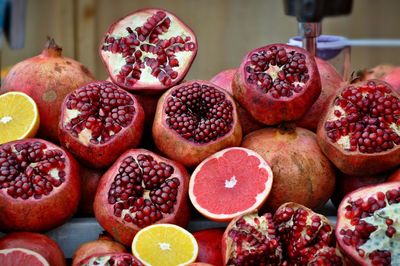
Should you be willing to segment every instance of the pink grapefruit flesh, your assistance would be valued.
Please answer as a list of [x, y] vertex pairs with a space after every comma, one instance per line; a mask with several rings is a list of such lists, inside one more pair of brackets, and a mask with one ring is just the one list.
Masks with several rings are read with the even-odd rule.
[[189, 193], [190, 199], [194, 207], [203, 215], [211, 220], [220, 221], [229, 221], [235, 217], [246, 212], [256, 209], [264, 203], [271, 189], [273, 179], [273, 175], [270, 167], [264, 159], [254, 151], [245, 148], [237, 147], [222, 150], [212, 155], [199, 164], [192, 174], [189, 185]]
[[49, 264], [45, 258], [41, 255], [38, 253], [31, 250], [26, 249], [22, 248], [9, 248], [11, 249], [6, 249], [0, 250], [0, 265], [3, 266], [14, 266], [18, 265], [39, 266], [49, 266]]

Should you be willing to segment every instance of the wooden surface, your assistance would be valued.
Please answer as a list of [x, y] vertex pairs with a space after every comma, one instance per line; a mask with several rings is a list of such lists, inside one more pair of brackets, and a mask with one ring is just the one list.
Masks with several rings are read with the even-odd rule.
[[[295, 18], [284, 15], [282, 1], [278, 0], [154, 0], [141, 1], [121, 0], [28, 0], [27, 13], [26, 43], [24, 48], [20, 50], [11, 50], [7, 45], [3, 45], [2, 50], [1, 66], [10, 66], [25, 58], [33, 56], [39, 53], [45, 41], [47, 35], [53, 36], [59, 44], [63, 46], [65, 55], [76, 58], [92, 70], [98, 79], [103, 79], [107, 76], [98, 54], [98, 47], [104, 33], [111, 23], [121, 17], [140, 8], [149, 7], [159, 7], [164, 8], [176, 14], [192, 28], [196, 34], [199, 42], [199, 49], [197, 57], [186, 79], [208, 79], [221, 70], [238, 66], [245, 53], [254, 48], [273, 42], [286, 42], [292, 36], [297, 34], [297, 23]], [[350, 16], [344, 17], [326, 18], [323, 22], [322, 33], [342, 35], [351, 38], [400, 38], [400, 31], [398, 13], [400, 6], [400, 1], [396, 0], [375, 1], [371, 0], [354, 0], [353, 12]], [[352, 70], [370, 67], [380, 63], [388, 63], [400, 65], [400, 48], [352, 48]]]

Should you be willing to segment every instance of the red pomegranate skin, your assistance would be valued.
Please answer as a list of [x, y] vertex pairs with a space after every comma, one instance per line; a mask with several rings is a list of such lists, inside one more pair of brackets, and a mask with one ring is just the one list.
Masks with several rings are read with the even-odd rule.
[[381, 64], [383, 65], [378, 65], [371, 69], [366, 70], [362, 72], [361, 77], [362, 80], [377, 79], [382, 80], [388, 83], [392, 86], [395, 91], [400, 94], [400, 66]]
[[36, 103], [38, 107], [40, 118], [40, 124], [38, 136], [58, 143], [58, 127], [61, 111], [61, 106], [64, 99], [67, 94], [79, 87], [94, 80], [94, 77], [86, 67], [80, 63], [70, 58], [61, 56], [62, 49], [56, 45], [53, 39], [49, 39], [44, 48], [41, 54], [22, 61], [13, 66], [5, 78], [0, 89], [0, 94], [11, 91], [18, 91], [23, 92], [31, 96]]
[[328, 201], [334, 190], [336, 176], [335, 175], [335, 169], [328, 159], [321, 151], [317, 143], [315, 133], [305, 129], [297, 127], [288, 129], [268, 128], [255, 131], [249, 134], [243, 139], [242, 146], [253, 150], [261, 155], [268, 163], [271, 167], [274, 176], [274, 180], [271, 191], [262, 209], [274, 211], [282, 204], [289, 201], [298, 203], [312, 209], [316, 209], [321, 207]]
[[321, 119], [321, 116], [328, 100], [340, 87], [344, 82], [341, 76], [332, 65], [328, 62], [318, 58], [315, 58], [320, 76], [321, 80], [321, 93], [316, 101], [305, 114], [302, 118], [296, 121], [296, 125], [310, 130], [316, 132], [319, 120]]
[[54, 240], [47, 236], [43, 234], [27, 232], [13, 232], [15, 233], [10, 233], [0, 238], [0, 249], [19, 248], [23, 248], [31, 250], [36, 252], [43, 256], [47, 260], [51, 266], [67, 266], [66, 261], [63, 252], [59, 246]]
[[[246, 135], [251, 132], [264, 127], [264, 125], [256, 120], [236, 101], [238, 116], [242, 129], [243, 135]], [[223, 71], [222, 71], [209, 80], [210, 82], [217, 85], [232, 95], [233, 95], [232, 86], [232, 82], [235, 75], [238, 69], [228, 69]]]
[[121, 164], [127, 157], [132, 156], [136, 158], [136, 155], [141, 154], [150, 155], [159, 162], [162, 161], [174, 166], [175, 170], [173, 176], [182, 175], [180, 186], [180, 190], [177, 192], [182, 194], [177, 200], [174, 206], [173, 212], [168, 214], [163, 213], [163, 218], [154, 223], [170, 223], [178, 225], [185, 228], [189, 222], [190, 214], [188, 192], [189, 179], [190, 177], [183, 165], [174, 161], [167, 159], [145, 149], [131, 149], [123, 153], [101, 178], [95, 196], [94, 207], [95, 217], [102, 227], [115, 238], [115, 240], [127, 246], [130, 246], [135, 235], [141, 228], [138, 225], [131, 222], [126, 222], [123, 218], [115, 216], [113, 206], [108, 201], [108, 193]]
[[105, 171], [104, 170], [94, 169], [86, 167], [81, 164], [80, 166], [81, 188], [81, 199], [78, 206], [77, 215], [85, 217], [94, 217], [93, 205], [94, 199], [99, 181], [101, 177]]
[[66, 171], [66, 177], [64, 182], [59, 186], [53, 189], [49, 195], [43, 196], [39, 201], [31, 197], [26, 200], [21, 200], [21, 198], [14, 199], [8, 195], [5, 189], [0, 189], [0, 220], [0, 231], [28, 231], [37, 232], [50, 230], [65, 223], [68, 219], [72, 217], [76, 210], [81, 196], [80, 191], [80, 187], [81, 181], [79, 175], [79, 166], [71, 154], [67, 151], [45, 140], [32, 138], [19, 141], [9, 142], [8, 145], [14, 145], [20, 143], [38, 141], [53, 149], [62, 150], [66, 156], [66, 164], [69, 168], [69, 171]]
[[221, 266], [223, 265], [221, 245], [222, 238], [224, 231], [222, 228], [213, 228], [211, 229], [205, 229], [198, 231], [194, 232], [193, 234], [198, 244], [199, 248], [197, 257], [196, 262], [208, 263], [215, 266]]
[[387, 180], [387, 182], [396, 181], [400, 181], [400, 168], [399, 168], [393, 172], [389, 177]]

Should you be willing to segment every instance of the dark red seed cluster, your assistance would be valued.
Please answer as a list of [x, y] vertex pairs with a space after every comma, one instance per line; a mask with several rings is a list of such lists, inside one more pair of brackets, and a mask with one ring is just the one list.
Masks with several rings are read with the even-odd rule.
[[80, 133], [85, 134], [84, 129], [89, 130], [90, 136], [90, 143], [95, 144], [103, 144], [109, 141], [110, 139], [124, 128], [130, 125], [135, 115], [134, 101], [128, 93], [120, 89], [115, 85], [109, 82], [95, 82], [80, 88], [72, 93], [66, 100], [67, 114], [73, 118], [68, 122], [64, 121], [64, 126], [66, 130], [70, 131], [74, 137], [78, 137]]
[[196, 44], [192, 41], [190, 36], [175, 36], [168, 39], [160, 39], [160, 35], [169, 31], [171, 20], [164, 11], [159, 11], [147, 19], [143, 26], [135, 28], [134, 30], [129, 27], [126, 28], [126, 36], [118, 38], [111, 35], [106, 36], [101, 50], [121, 54], [126, 63], [121, 69], [116, 77], [118, 83], [124, 84], [128, 86], [132, 86], [141, 78], [142, 72], [146, 67], [150, 68], [151, 74], [159, 80], [163, 85], [170, 86], [174, 80], [178, 77], [178, 72], [173, 69], [180, 65], [175, 53], [184, 52], [193, 52], [196, 48]]
[[324, 126], [328, 137], [333, 142], [337, 142], [343, 137], [349, 137], [349, 144], [344, 149], [350, 151], [359, 151], [362, 153], [377, 153], [389, 150], [400, 144], [400, 100], [397, 96], [393, 95], [391, 90], [382, 84], [377, 84], [371, 81], [367, 84], [359, 87], [350, 86], [343, 90], [339, 97], [336, 98], [334, 105], [335, 109], [334, 114], [335, 118], [326, 122]]
[[[392, 265], [391, 255], [390, 251], [375, 250], [369, 254], [369, 258], [371, 262], [371, 265], [376, 266], [388, 266]], [[394, 263], [393, 265], [395, 265]]]
[[230, 100], [228, 100], [223, 92], [213, 87], [195, 82], [195, 83], [186, 86], [182, 86], [172, 91], [171, 95], [167, 100], [167, 105], [164, 112], [167, 116], [166, 120], [170, 128], [174, 130], [183, 137], [188, 140], [198, 143], [207, 143], [225, 135], [231, 130], [233, 122], [233, 106]]
[[250, 55], [250, 59], [245, 66], [247, 82], [263, 92], [268, 93], [275, 98], [290, 97], [297, 93], [301, 92], [304, 89], [302, 83], [306, 83], [309, 79], [308, 70], [306, 64], [306, 55], [293, 51], [288, 51], [283, 48], [278, 48], [277, 46], [273, 46], [268, 49], [255, 52]]
[[279, 209], [275, 214], [274, 221], [276, 224], [278, 234], [280, 237], [284, 248], [283, 253], [290, 263], [301, 265], [306, 265], [315, 255], [321, 248], [330, 246], [332, 240], [333, 228], [327, 223], [322, 220], [320, 215], [311, 213], [304, 209], [295, 209], [288, 207]]
[[150, 155], [139, 154], [136, 159], [131, 156], [125, 158], [121, 164], [108, 193], [108, 203], [114, 205], [114, 215], [118, 217], [122, 217], [126, 222], [130, 222], [142, 227], [152, 224], [163, 217], [163, 213], [166, 214], [173, 212], [177, 199], [180, 182], [177, 177], [173, 177], [174, 169], [172, 166], [164, 162], [158, 162]]
[[0, 147], [0, 189], [6, 190], [7, 194], [15, 199], [20, 198], [25, 200], [29, 198], [39, 199], [46, 195], [50, 194], [54, 187], [60, 186], [65, 180], [65, 155], [61, 150], [53, 149], [48, 149], [44, 143], [27, 141], [23, 143], [13, 145], [5, 144]]
[[[233, 254], [226, 265], [280, 265], [282, 257], [281, 256], [281, 250], [278, 237], [277, 237], [274, 224], [272, 220], [272, 215], [267, 213], [267, 216], [259, 217], [254, 217], [254, 224], [249, 224], [243, 217], [236, 221], [235, 226], [228, 232], [228, 236], [232, 239], [235, 244]], [[259, 225], [262, 223], [267, 223], [267, 230]]]
[[309, 266], [319, 266], [323, 265], [336, 266], [340, 266], [344, 265], [343, 262], [343, 258], [340, 256], [336, 254], [336, 248], [332, 247], [325, 247], [321, 249], [317, 251], [317, 252], [314, 256], [313, 260], [306, 265]]
[[[346, 245], [356, 247], [361, 258], [368, 256], [372, 261], [383, 262], [380, 264], [371, 264], [374, 265], [390, 265], [390, 254], [390, 250], [376, 250], [366, 255], [364, 250], [358, 248], [359, 247], [368, 241], [372, 241], [369, 236], [377, 230], [385, 229], [385, 236], [392, 239], [398, 233], [393, 225], [394, 221], [391, 219], [389, 214], [385, 213], [384, 208], [388, 206], [400, 203], [400, 187], [392, 189], [385, 192], [378, 192], [374, 195], [366, 199], [361, 198], [351, 201], [349, 200], [345, 208], [345, 218], [349, 219], [351, 225], [355, 228], [351, 229], [343, 229], [339, 232], [342, 236], [343, 242]], [[379, 228], [375, 225], [368, 223], [363, 219], [369, 217], [374, 217], [378, 222], [380, 218], [384, 223], [379, 224], [385, 224], [385, 228]], [[398, 214], [400, 211], [400, 206], [397, 210]], [[381, 238], [377, 241], [383, 241]], [[382, 263], [388, 261], [389, 263]]]
[[119, 255], [106, 255], [100, 256], [93, 258], [89, 261], [90, 265], [100, 265], [119, 266], [142, 266], [142, 264], [135, 259], [130, 255], [126, 254], [127, 255], [121, 254], [117, 254]]

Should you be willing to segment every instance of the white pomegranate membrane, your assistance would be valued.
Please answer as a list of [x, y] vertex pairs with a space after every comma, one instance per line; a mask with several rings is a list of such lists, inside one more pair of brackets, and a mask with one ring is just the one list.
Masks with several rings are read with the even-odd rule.
[[109, 71], [111, 78], [119, 85], [128, 89], [143, 88], [147, 88], [151, 89], [152, 86], [160, 86], [166, 88], [173, 86], [183, 78], [191, 64], [197, 51], [197, 46], [195, 36], [192, 31], [175, 16], [163, 10], [151, 9], [146, 9], [129, 15], [112, 25], [105, 36], [104, 41], [100, 49], [101, 56]]
[[168, 214], [173, 212], [177, 199], [180, 182], [179, 178], [174, 175], [174, 168], [170, 165], [164, 162], [158, 162], [151, 155], [140, 154], [135, 159], [132, 155], [124, 159], [119, 168], [118, 172], [113, 181], [108, 192], [108, 203], [114, 205], [114, 216], [122, 218], [125, 222], [135, 224], [140, 227], [150, 225], [163, 218], [163, 214]]
[[216, 140], [231, 131], [233, 124], [233, 108], [232, 103], [220, 90], [206, 84], [202, 84], [195, 82], [184, 86], [180, 86], [172, 91], [170, 96], [166, 100], [166, 106], [164, 110], [166, 117], [167, 125], [185, 139], [195, 143], [208, 143]]
[[120, 89], [115, 85], [109, 82], [95, 82], [87, 85], [76, 90], [67, 97], [65, 104], [66, 108], [62, 123], [64, 129], [86, 146], [90, 144], [103, 144], [108, 142], [122, 130], [130, 125], [135, 114], [134, 101], [127, 92]]
[[371, 81], [366, 84], [361, 86], [349, 86], [343, 90], [339, 96], [335, 99], [334, 105], [329, 114], [324, 126], [327, 135], [331, 142], [338, 144], [343, 150], [353, 152], [358, 151], [362, 153], [377, 153], [389, 150], [400, 144], [400, 100], [398, 96], [393, 93], [391, 89], [382, 84]]
[[343, 224], [340, 224], [339, 232], [337, 232], [337, 237], [341, 237], [344, 247], [354, 248], [357, 255], [363, 260], [367, 260], [373, 265], [397, 265], [400, 260], [400, 219], [400, 182], [394, 182], [387, 185], [379, 185], [371, 188], [361, 189], [355, 192], [355, 195], [350, 194], [349, 198], [345, 198], [340, 207], [343, 212]]
[[302, 92], [305, 84], [309, 79], [308, 70], [306, 66], [306, 57], [304, 54], [293, 51], [288, 51], [281, 47], [272, 46], [267, 49], [255, 51], [251, 54], [247, 63], [244, 68], [245, 69], [246, 79], [247, 83], [264, 92], [269, 94], [274, 98], [291, 97], [294, 95]]
[[0, 146], [0, 189], [5, 190], [7, 194], [15, 199], [19, 198], [25, 200], [31, 198], [40, 199], [44, 196], [49, 195], [53, 190], [65, 182], [66, 173], [65, 166], [66, 159], [63, 151], [59, 149], [51, 149], [44, 143], [37, 141], [28, 141], [12, 145], [6, 144]]

